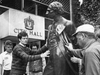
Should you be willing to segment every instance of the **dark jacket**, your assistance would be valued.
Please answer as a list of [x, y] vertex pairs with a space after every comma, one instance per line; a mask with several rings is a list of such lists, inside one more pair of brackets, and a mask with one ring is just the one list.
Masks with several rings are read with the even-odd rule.
[[[13, 58], [12, 62], [11, 75], [15, 73], [20, 74], [24, 74], [26, 71], [27, 62], [30, 61], [35, 61], [33, 60], [41, 59], [40, 55], [37, 55], [35, 54], [39, 54], [44, 52], [48, 49], [46, 48], [48, 47], [44, 46], [40, 49], [36, 51], [33, 51], [27, 47], [23, 47], [23, 46], [19, 44], [15, 46], [13, 52]], [[34, 54], [34, 55], [30, 55], [30, 54]]]

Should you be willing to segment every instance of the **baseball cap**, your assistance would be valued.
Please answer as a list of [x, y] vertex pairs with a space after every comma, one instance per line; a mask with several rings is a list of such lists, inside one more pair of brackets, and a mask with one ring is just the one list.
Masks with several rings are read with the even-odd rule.
[[76, 32], [72, 35], [74, 36], [79, 32], [85, 32], [94, 33], [95, 28], [91, 25], [89, 24], [84, 24], [82, 25], [78, 27], [77, 26]]
[[61, 12], [62, 14], [64, 11], [63, 6], [60, 2], [56, 1], [55, 1], [51, 3], [50, 2], [49, 7], [50, 9]]
[[53, 1], [55, 2], [50, 3], [49, 7], [53, 9], [58, 9], [63, 7], [63, 6], [60, 2], [56, 1]]

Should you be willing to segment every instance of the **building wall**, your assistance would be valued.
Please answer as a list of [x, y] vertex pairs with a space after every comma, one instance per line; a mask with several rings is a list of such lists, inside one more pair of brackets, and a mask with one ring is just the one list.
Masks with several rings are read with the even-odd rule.
[[0, 53], [4, 52], [4, 41], [2, 40], [0, 40]]

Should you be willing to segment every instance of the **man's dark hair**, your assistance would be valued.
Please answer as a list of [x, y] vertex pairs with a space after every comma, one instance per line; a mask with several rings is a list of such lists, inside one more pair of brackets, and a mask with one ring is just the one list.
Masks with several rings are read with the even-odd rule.
[[18, 39], [22, 39], [20, 38], [24, 37], [29, 35], [24, 31], [21, 32], [17, 35]]
[[32, 50], [32, 46], [37, 46], [35, 47], [39, 48], [39, 46], [35, 41], [33, 44], [32, 42], [31, 48]]
[[13, 41], [7, 40], [5, 41], [5, 45], [13, 45], [12, 42]]

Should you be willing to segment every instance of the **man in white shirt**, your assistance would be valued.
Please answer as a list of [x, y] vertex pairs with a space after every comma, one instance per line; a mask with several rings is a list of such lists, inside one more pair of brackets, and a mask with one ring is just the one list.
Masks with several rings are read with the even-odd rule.
[[0, 69], [0, 75], [2, 75], [2, 71], [3, 73], [3, 75], [10, 75], [11, 66], [12, 62], [12, 51], [13, 45], [11, 41], [9, 40], [8, 39], [5, 43], [4, 50], [5, 48], [5, 52], [4, 52], [0, 54], [0, 67], [1, 71]]

